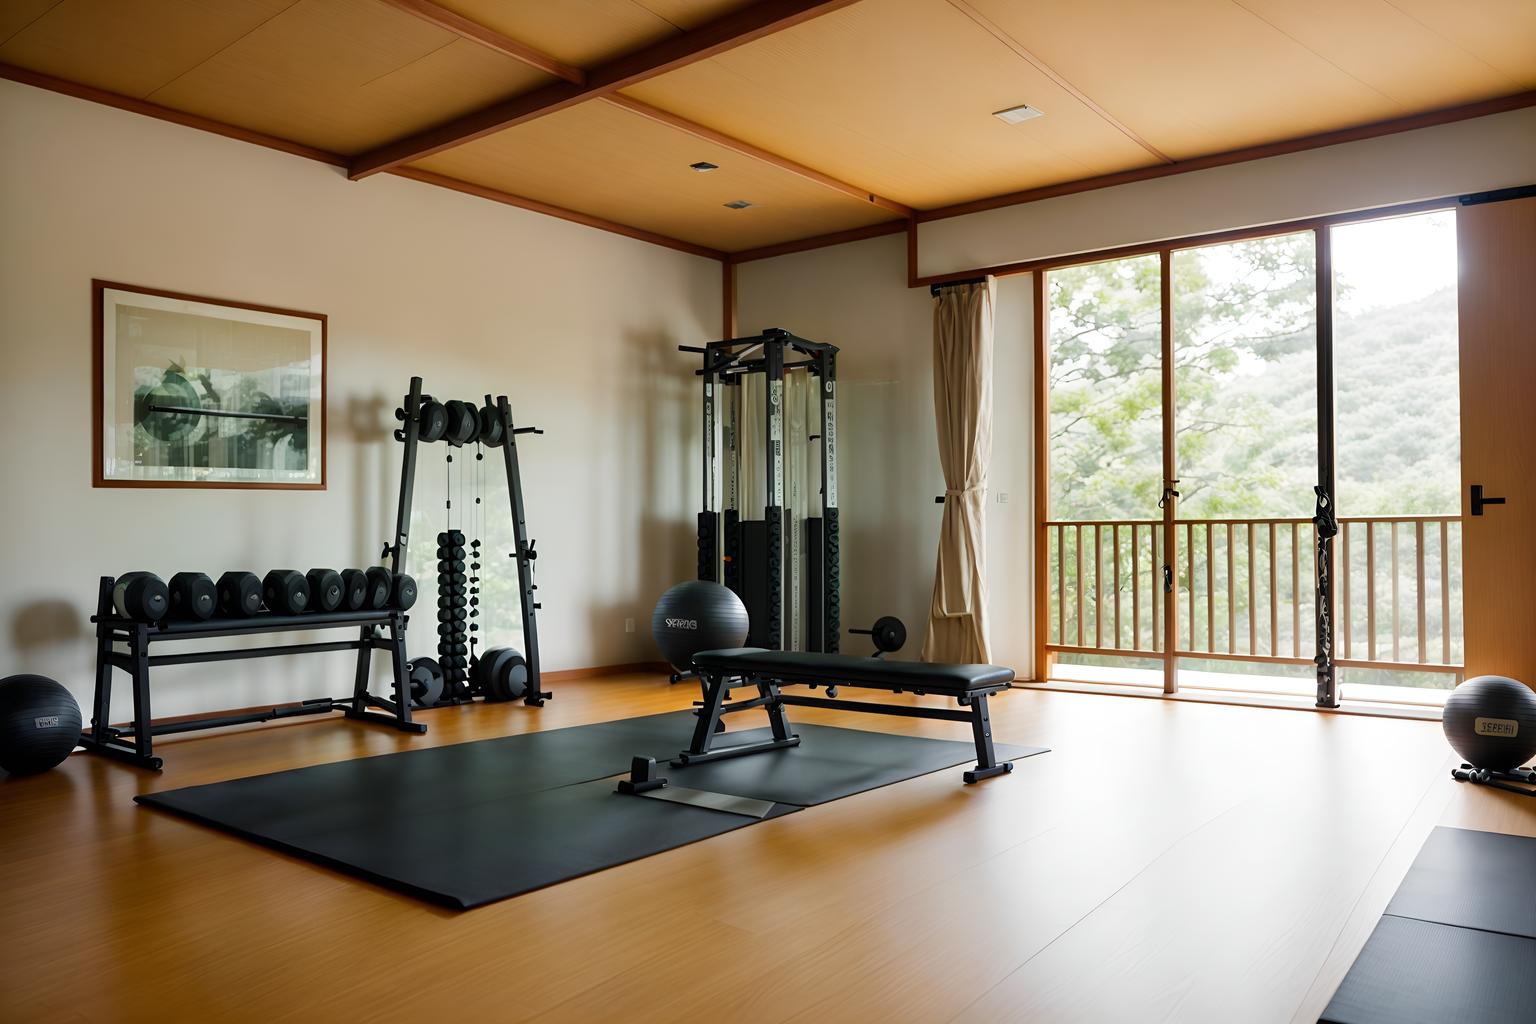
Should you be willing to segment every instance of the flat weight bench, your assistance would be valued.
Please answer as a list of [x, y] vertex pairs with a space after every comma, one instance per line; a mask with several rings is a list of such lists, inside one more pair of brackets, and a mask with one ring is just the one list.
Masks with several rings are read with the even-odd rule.
[[[821, 707], [849, 711], [970, 722], [977, 751], [977, 766], [963, 773], [965, 783], [1011, 772], [1013, 765], [996, 759], [986, 698], [1005, 689], [1014, 678], [1013, 670], [1000, 666], [893, 662], [848, 655], [741, 648], [699, 652], [692, 661], [702, 681], [704, 694], [690, 746], [671, 763], [678, 767], [799, 745], [801, 737], [791, 732], [785, 706]], [[781, 693], [780, 684], [851, 687], [921, 695], [933, 694], [954, 698], [963, 709], [892, 705]], [[723, 715], [759, 707], [767, 710], [773, 739], [711, 748]], [[755, 684], [759, 694], [754, 698], [727, 703], [730, 688]]]

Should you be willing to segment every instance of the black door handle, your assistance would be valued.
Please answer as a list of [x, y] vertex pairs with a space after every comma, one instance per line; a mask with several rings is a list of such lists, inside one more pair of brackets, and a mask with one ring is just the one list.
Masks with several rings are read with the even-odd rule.
[[1483, 484], [1473, 484], [1470, 488], [1470, 510], [1472, 516], [1482, 516], [1484, 507], [1488, 505], [1502, 505], [1506, 503], [1506, 497], [1485, 497]]

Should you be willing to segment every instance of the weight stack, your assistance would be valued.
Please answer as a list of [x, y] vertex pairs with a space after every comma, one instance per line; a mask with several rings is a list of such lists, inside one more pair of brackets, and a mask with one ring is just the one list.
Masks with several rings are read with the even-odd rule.
[[438, 534], [438, 661], [442, 669], [444, 684], [444, 700], [467, 698], [469, 691], [468, 609], [469, 603], [464, 541], [464, 535], [461, 531], [451, 530]]

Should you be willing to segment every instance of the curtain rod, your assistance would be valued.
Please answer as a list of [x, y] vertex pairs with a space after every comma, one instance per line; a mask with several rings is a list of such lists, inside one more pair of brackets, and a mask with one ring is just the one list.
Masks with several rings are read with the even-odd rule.
[[960, 287], [985, 283], [985, 277], [978, 277], [978, 278], [956, 281], [952, 281], [933, 284], [930, 287], [930, 295], [937, 298], [943, 288]]

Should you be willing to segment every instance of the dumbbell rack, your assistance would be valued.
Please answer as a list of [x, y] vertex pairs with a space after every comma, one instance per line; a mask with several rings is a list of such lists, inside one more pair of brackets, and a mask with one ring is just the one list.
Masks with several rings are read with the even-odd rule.
[[[528, 539], [516, 440], [518, 436], [544, 433], [540, 428], [514, 426], [508, 397], [485, 394], [485, 404], [495, 409], [503, 425], [502, 453], [507, 482], [519, 580], [521, 615], [528, 681], [523, 702], [530, 706], [540, 706], [554, 694], [541, 689], [540, 659], [536, 611], [542, 606], [537, 602], [534, 578], [535, 545]], [[393, 572], [403, 572], [408, 543], [418, 452], [421, 442], [421, 416], [423, 405], [431, 396], [422, 394], [422, 377], [413, 376], [396, 416], [402, 424], [393, 435], [404, 447], [398, 496], [397, 517], [393, 541], [384, 545], [380, 558], [387, 559]], [[473, 698], [447, 696], [442, 703], [463, 703]]]
[[[86, 750], [159, 771], [164, 761], [152, 751], [155, 736], [337, 711], [354, 720], [390, 726], [409, 733], [425, 733], [426, 725], [412, 721], [409, 680], [406, 674], [405, 634], [408, 617], [400, 608], [287, 615], [263, 612], [247, 617], [146, 623], [118, 617], [112, 604], [113, 577], [101, 577], [96, 615], [97, 666], [92, 722], [79, 741]], [[155, 723], [151, 710], [150, 668], [157, 666], [225, 661], [339, 650], [358, 651], [353, 694], [346, 698], [318, 698], [288, 705]], [[154, 643], [348, 627], [359, 629], [358, 639], [152, 655], [149, 650]], [[129, 673], [135, 714], [126, 728], [110, 725], [113, 668]], [[368, 690], [373, 650], [390, 651], [394, 675], [393, 698], [376, 696]], [[116, 644], [126, 644], [127, 651], [116, 650]]]

